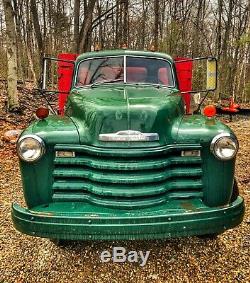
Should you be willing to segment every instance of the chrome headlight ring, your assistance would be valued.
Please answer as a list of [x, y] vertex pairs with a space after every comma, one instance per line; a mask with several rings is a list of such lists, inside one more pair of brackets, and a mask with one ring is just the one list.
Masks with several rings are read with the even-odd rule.
[[222, 160], [224, 161], [233, 159], [236, 155], [239, 147], [238, 141], [237, 141], [236, 137], [229, 133], [223, 133], [216, 135], [212, 140], [210, 147], [211, 152], [212, 152], [217, 159]]
[[43, 140], [38, 136], [34, 135], [30, 134], [32, 135], [25, 135], [20, 138], [17, 142], [17, 153], [20, 159], [21, 159], [27, 162], [33, 162], [37, 161], [44, 155], [45, 151], [45, 144]]

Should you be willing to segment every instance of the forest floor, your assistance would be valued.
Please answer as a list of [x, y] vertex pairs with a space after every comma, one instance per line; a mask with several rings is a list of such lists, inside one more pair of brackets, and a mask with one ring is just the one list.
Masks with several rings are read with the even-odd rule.
[[[34, 108], [43, 103], [38, 95], [30, 93], [30, 89], [22, 89], [20, 92], [21, 106], [24, 114], [7, 114], [5, 104], [6, 99], [5, 92], [0, 90], [0, 216], [0, 283], [7, 283], [14, 282], [18, 283], [49, 282], [125, 282], [224, 282], [250, 282], [250, 171], [249, 165], [250, 155], [250, 120], [245, 117], [234, 117], [233, 122], [227, 121], [227, 117], [223, 119], [235, 132], [239, 140], [240, 148], [237, 159], [236, 174], [241, 195], [245, 198], [246, 206], [246, 212], [243, 223], [236, 228], [225, 232], [215, 240], [202, 240], [196, 237], [185, 238], [160, 241], [140, 241], [88, 242], [75, 242], [64, 248], [57, 247], [47, 239], [35, 238], [22, 234], [15, 230], [12, 224], [10, 212], [12, 201], [24, 205], [19, 168], [14, 144], [4, 141], [3, 136], [6, 131], [12, 129], [23, 129], [34, 117]], [[151, 251], [146, 265], [142, 267], [137, 263], [101, 263], [100, 258], [101, 251], [110, 250], [116, 246], [125, 247], [127, 251]]]

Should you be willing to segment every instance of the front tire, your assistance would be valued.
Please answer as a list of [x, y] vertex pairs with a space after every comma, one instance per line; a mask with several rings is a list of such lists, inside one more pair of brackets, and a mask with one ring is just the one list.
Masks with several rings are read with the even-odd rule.
[[233, 189], [231, 197], [230, 202], [234, 202], [237, 198], [239, 195], [239, 190], [238, 185], [236, 179], [234, 179], [234, 182]]
[[62, 239], [50, 239], [50, 240], [55, 246], [63, 248], [63, 247], [67, 247], [70, 243], [70, 241]]
[[[234, 181], [232, 193], [230, 200], [230, 202], [234, 202], [237, 198], [239, 195], [239, 190], [238, 185], [236, 179], [234, 179]], [[209, 234], [199, 235], [197, 237], [204, 240], [216, 240], [217, 236], [218, 238], [219, 233], [213, 233]]]
[[212, 233], [210, 234], [198, 235], [197, 237], [203, 240], [216, 240], [219, 234], [220, 233]]

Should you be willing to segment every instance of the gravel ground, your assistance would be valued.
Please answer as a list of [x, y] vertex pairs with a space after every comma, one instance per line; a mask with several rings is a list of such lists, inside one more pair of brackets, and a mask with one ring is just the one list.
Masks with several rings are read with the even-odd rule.
[[[65, 248], [59, 248], [46, 239], [35, 238], [21, 234], [14, 229], [10, 217], [10, 205], [14, 201], [24, 204], [21, 188], [21, 181], [19, 173], [18, 162], [15, 152], [15, 146], [0, 140], [0, 172], [1, 176], [0, 197], [0, 212], [1, 216], [0, 225], [0, 283], [14, 282], [19, 283], [28, 282], [126, 282], [250, 282], [250, 223], [250, 212], [249, 208], [250, 196], [249, 158], [250, 146], [250, 121], [243, 117], [235, 119], [232, 123], [227, 122], [234, 130], [239, 138], [240, 146], [237, 162], [237, 175], [240, 191], [246, 202], [246, 214], [243, 222], [240, 226], [221, 235], [215, 240], [202, 240], [195, 237], [160, 241], [102, 242], [74, 242]], [[137, 263], [101, 263], [100, 258], [101, 251], [110, 250], [115, 246], [123, 246], [128, 251], [151, 251], [146, 265], [142, 267]], [[0, 136], [8, 129], [21, 128], [32, 116], [31, 112], [27, 111], [25, 116], [15, 115], [6, 115], [0, 107]]]

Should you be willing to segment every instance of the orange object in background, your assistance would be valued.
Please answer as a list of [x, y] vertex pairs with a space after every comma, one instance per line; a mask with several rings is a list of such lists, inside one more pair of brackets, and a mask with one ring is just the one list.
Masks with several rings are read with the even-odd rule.
[[221, 109], [224, 111], [231, 113], [235, 113], [239, 112], [240, 105], [236, 103], [234, 103], [234, 99], [232, 96], [229, 101], [229, 107], [222, 107]]

